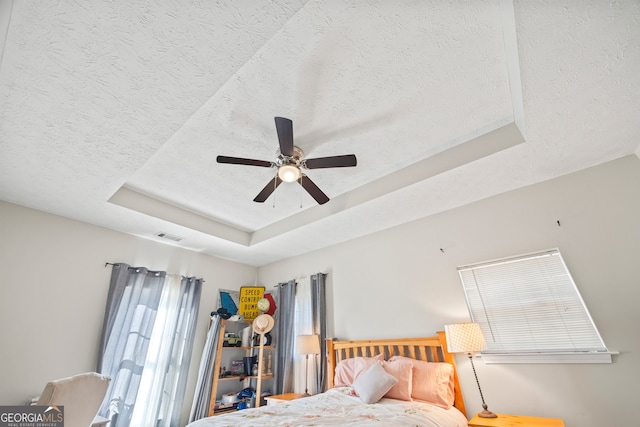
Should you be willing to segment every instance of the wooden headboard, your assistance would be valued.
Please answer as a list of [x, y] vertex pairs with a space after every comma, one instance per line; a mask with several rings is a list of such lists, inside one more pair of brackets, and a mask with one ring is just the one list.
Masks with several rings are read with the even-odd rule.
[[458, 378], [454, 355], [447, 352], [445, 332], [438, 332], [438, 336], [422, 338], [408, 338], [373, 340], [341, 341], [327, 338], [328, 362], [327, 376], [329, 389], [334, 386], [335, 368], [338, 362], [345, 359], [355, 357], [372, 357], [379, 354], [384, 354], [386, 360], [395, 355], [407, 357], [418, 360], [433, 362], [443, 362], [450, 363], [454, 368], [454, 379], [455, 399], [454, 406], [466, 416], [466, 412]]

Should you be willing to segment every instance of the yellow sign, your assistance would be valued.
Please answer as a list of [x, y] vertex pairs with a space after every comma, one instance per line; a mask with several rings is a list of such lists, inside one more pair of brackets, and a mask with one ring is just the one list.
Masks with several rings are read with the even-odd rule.
[[262, 297], [266, 287], [260, 287], [244, 286], [240, 288], [239, 310], [239, 314], [244, 317], [245, 320], [250, 321], [254, 320], [256, 317], [260, 315], [260, 311], [257, 307], [257, 303]]

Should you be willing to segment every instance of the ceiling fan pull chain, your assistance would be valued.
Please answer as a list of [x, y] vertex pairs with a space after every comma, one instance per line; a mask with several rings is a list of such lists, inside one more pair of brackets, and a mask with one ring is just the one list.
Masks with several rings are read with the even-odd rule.
[[301, 173], [299, 180], [300, 186], [299, 186], [300, 204], [300, 208], [302, 208], [302, 195], [303, 197], [302, 188], [302, 181], [303, 177]]
[[276, 204], [275, 198], [276, 200], [275, 190], [277, 187], [277, 180], [274, 176], [274, 188], [273, 203], [272, 208], [275, 208]]

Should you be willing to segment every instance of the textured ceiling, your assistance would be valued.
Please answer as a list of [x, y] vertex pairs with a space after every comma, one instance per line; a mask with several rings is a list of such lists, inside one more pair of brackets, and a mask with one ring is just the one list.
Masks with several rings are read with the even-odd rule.
[[[17, 204], [252, 265], [260, 265], [330, 245], [631, 154], [639, 151], [640, 125], [640, 4], [635, 1], [473, 1], [255, 1], [239, 2], [142, 1], [133, 5], [94, 0], [90, 7], [74, 1], [0, 2], [0, 199]], [[278, 143], [273, 116], [292, 118], [295, 144], [310, 158], [354, 153], [359, 160], [356, 168], [318, 169], [305, 172], [332, 200], [320, 206], [296, 183], [281, 185], [263, 205], [251, 201], [275, 173], [274, 169], [215, 163], [217, 154], [275, 161]], [[159, 231], [184, 238], [178, 244], [155, 236]]]

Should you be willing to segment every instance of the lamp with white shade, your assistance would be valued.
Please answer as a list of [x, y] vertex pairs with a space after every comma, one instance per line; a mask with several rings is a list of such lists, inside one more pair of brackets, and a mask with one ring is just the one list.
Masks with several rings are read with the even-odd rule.
[[445, 330], [447, 345], [447, 349], [449, 353], [467, 353], [471, 364], [481, 397], [483, 410], [477, 416], [484, 418], [495, 418], [498, 416], [494, 413], [489, 411], [484, 399], [473, 361], [472, 353], [482, 351], [485, 347], [485, 341], [481, 330], [479, 324], [475, 323], [465, 323], [459, 324], [445, 325]]
[[305, 392], [303, 396], [311, 396], [308, 392], [308, 360], [310, 354], [320, 354], [319, 335], [298, 335], [296, 342], [296, 354], [304, 354], [306, 359], [305, 362]]

